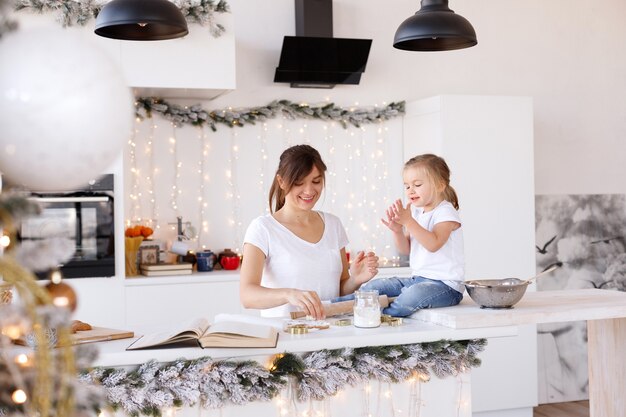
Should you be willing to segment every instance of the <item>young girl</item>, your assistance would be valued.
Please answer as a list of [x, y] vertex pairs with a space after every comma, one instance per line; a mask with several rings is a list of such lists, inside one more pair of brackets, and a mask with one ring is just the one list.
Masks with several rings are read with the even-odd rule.
[[411, 278], [392, 278], [373, 280], [363, 285], [361, 290], [375, 290], [390, 297], [397, 297], [382, 313], [402, 317], [410, 315], [420, 309], [451, 306], [458, 304], [463, 299], [464, 283], [464, 254], [461, 221], [457, 211], [459, 207], [456, 193], [449, 183], [450, 171], [445, 161], [440, 157], [430, 154], [423, 154], [410, 159], [404, 166], [403, 177], [405, 192], [408, 202], [405, 208], [399, 199], [386, 210], [386, 219], [380, 219], [393, 234], [396, 247], [401, 254], [410, 254]]
[[288, 316], [290, 310], [303, 310], [316, 319], [325, 318], [322, 301], [353, 292], [364, 283], [376, 275], [378, 259], [374, 253], [359, 252], [352, 263], [348, 264], [345, 248], [348, 242], [346, 233], [338, 217], [314, 209], [324, 189], [326, 166], [317, 150], [308, 145], [296, 145], [285, 150], [280, 157], [279, 165], [271, 187], [269, 199], [271, 212], [252, 221], [245, 235], [243, 253], [245, 261], [242, 265], [240, 277], [240, 299], [245, 308], [261, 309], [262, 316]]

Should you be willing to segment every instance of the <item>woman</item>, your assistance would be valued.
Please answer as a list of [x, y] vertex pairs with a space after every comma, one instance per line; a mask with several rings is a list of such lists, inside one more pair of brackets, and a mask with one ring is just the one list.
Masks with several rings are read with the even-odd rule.
[[258, 218], [252, 221], [244, 237], [243, 262], [241, 270], [240, 293], [241, 302], [245, 308], [263, 309], [261, 314], [268, 317], [285, 316], [292, 310], [302, 310], [316, 319], [323, 319], [325, 315], [321, 300], [329, 300], [340, 295], [350, 294], [377, 274], [378, 258], [372, 253], [359, 252], [349, 268], [345, 250], [348, 240], [340, 220], [334, 215], [313, 210], [323, 191], [326, 167], [317, 150], [307, 145], [297, 145], [284, 150], [269, 193], [270, 214]]

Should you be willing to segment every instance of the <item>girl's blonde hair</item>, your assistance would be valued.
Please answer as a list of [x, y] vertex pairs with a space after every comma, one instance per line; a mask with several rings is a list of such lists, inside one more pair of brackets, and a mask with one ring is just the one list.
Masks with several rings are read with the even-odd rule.
[[458, 198], [455, 190], [450, 184], [450, 170], [444, 159], [434, 154], [422, 154], [409, 159], [404, 166], [404, 170], [409, 168], [418, 167], [423, 169], [435, 190], [439, 186], [444, 185], [442, 195], [445, 200], [449, 202], [458, 210], [459, 208]]
[[[273, 213], [279, 210], [284, 206], [286, 194], [290, 191], [294, 184], [302, 180], [316, 167], [322, 176], [322, 183], [325, 183], [325, 172], [327, 168], [318, 151], [314, 148], [308, 145], [296, 145], [287, 149], [281, 154], [278, 167], [273, 180], [269, 193], [269, 201], [270, 211]], [[287, 188], [283, 190], [278, 182], [278, 176], [280, 176]], [[274, 209], [271, 208], [274, 202]]]

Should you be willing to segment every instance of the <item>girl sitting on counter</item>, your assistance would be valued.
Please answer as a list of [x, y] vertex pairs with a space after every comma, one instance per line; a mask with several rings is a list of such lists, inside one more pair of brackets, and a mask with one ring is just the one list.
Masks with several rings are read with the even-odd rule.
[[326, 166], [318, 151], [309, 145], [296, 145], [287, 149], [281, 154], [279, 164], [269, 194], [270, 214], [258, 217], [250, 223], [244, 238], [243, 255], [245, 261], [242, 265], [240, 275], [240, 299], [245, 308], [262, 309], [261, 315], [268, 317], [288, 316], [290, 311], [302, 310], [316, 319], [326, 318], [321, 300], [329, 300], [338, 296], [352, 293], [377, 274], [378, 257], [373, 253], [359, 252], [349, 267], [345, 247], [348, 243], [346, 232], [339, 218], [329, 213], [313, 210], [324, 189]]
[[[453, 306], [459, 304], [463, 297], [464, 287], [464, 249], [461, 222], [458, 212], [459, 205], [456, 192], [450, 185], [450, 170], [443, 158], [432, 154], [423, 154], [410, 159], [404, 164], [403, 177], [405, 192], [408, 202], [405, 207], [399, 198], [387, 210], [387, 219], [380, 219], [393, 234], [398, 253], [410, 255], [410, 265], [412, 276], [404, 278], [396, 277], [374, 280], [363, 285], [362, 290], [374, 290], [389, 297], [396, 297], [390, 305], [382, 310], [384, 314], [399, 317], [409, 316], [420, 309]], [[333, 302], [354, 299], [353, 294], [336, 298]]]

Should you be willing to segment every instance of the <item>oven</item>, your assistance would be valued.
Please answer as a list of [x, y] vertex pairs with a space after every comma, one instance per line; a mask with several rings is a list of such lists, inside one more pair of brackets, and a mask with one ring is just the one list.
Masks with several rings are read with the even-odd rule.
[[[41, 215], [22, 220], [18, 236], [21, 241], [39, 240], [51, 237], [61, 237], [69, 239], [74, 245], [74, 255], [59, 268], [65, 278], [111, 277], [115, 275], [114, 200], [113, 174], [107, 174], [83, 187], [70, 192], [32, 192], [30, 198], [39, 203], [42, 208]], [[37, 274], [40, 279], [47, 279], [49, 270]]]

